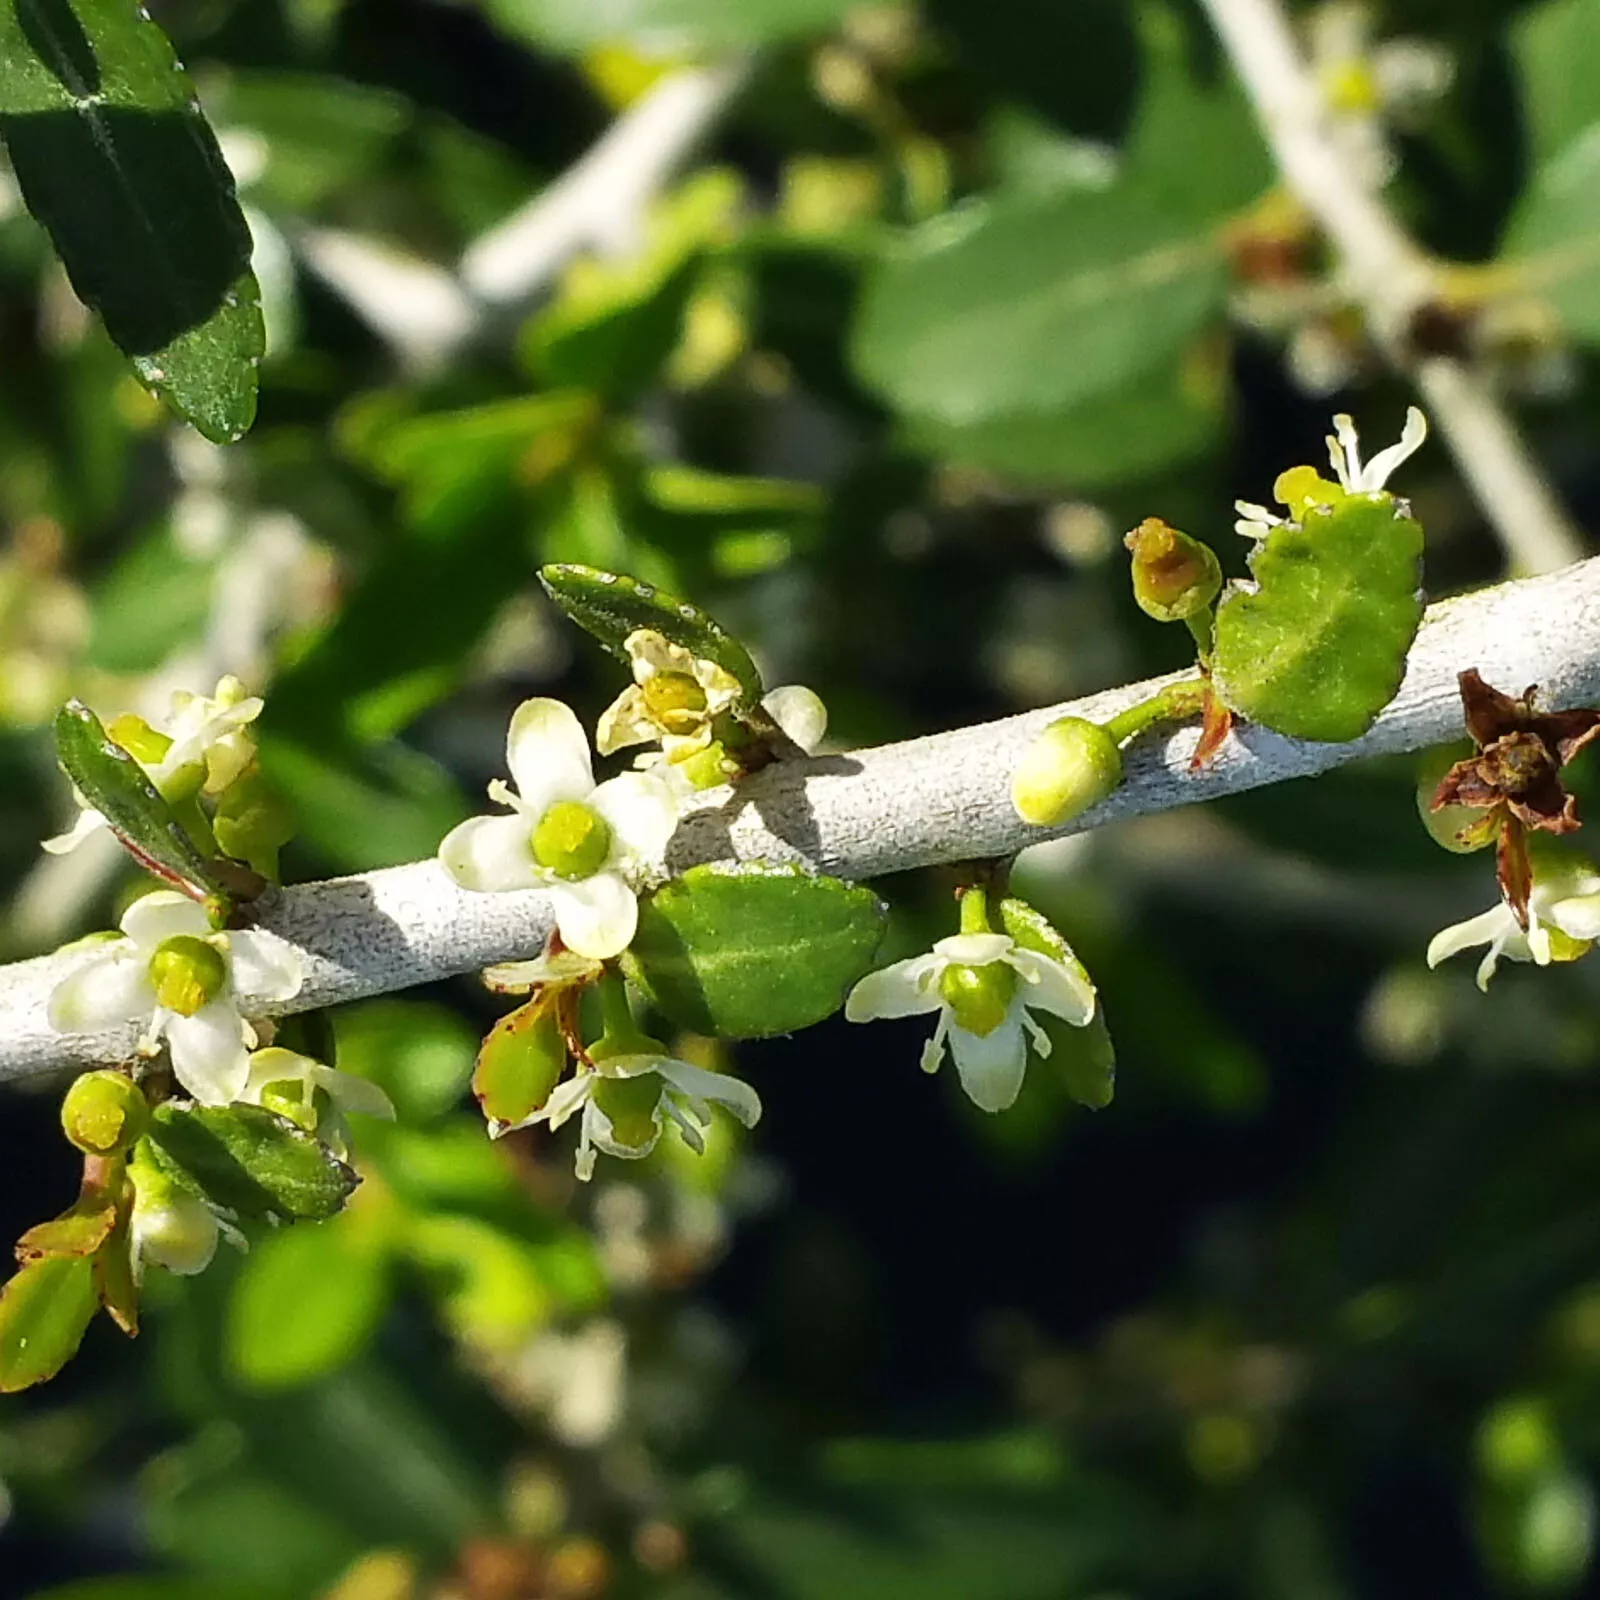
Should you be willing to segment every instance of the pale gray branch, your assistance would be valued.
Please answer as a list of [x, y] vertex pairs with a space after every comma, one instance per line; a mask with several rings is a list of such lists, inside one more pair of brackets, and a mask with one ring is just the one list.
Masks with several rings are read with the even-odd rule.
[[[678, 828], [664, 865], [672, 871], [714, 860], [793, 862], [856, 880], [942, 862], [1009, 854], [1044, 839], [1327, 770], [1365, 755], [1418, 749], [1462, 734], [1456, 674], [1470, 666], [1510, 693], [1539, 683], [1550, 706], [1600, 702], [1600, 557], [1553, 575], [1517, 581], [1429, 608], [1397, 697], [1362, 740], [1338, 745], [1290, 740], [1253, 726], [1241, 729], [1202, 773], [1187, 770], [1196, 729], [1143, 739], [1129, 751], [1126, 780], [1107, 802], [1054, 833], [1021, 824], [1009, 802], [1010, 773], [1029, 739], [1066, 711], [1101, 720], [1147, 696], [1159, 683], [1128, 685], [1075, 702], [918, 740], [768, 768], [738, 788], [708, 793]], [[547, 903], [541, 892], [495, 895], [463, 892], [431, 861], [287, 889], [260, 920], [304, 951], [307, 983], [288, 1010], [309, 1009], [408, 987], [537, 953], [551, 928]], [[64, 1037], [53, 1032], [44, 1013], [50, 989], [81, 957], [70, 952], [0, 968], [0, 1079], [126, 1056], [134, 1042], [130, 1033]]]
[[1408, 237], [1377, 195], [1366, 188], [1340, 150], [1323, 95], [1305, 64], [1279, 0], [1202, 0], [1251, 100], [1282, 175], [1339, 252], [1344, 281], [1365, 312], [1370, 330], [1391, 361], [1411, 376], [1515, 569], [1534, 573], [1558, 570], [1583, 555], [1584, 542], [1528, 453], [1512, 421], [1480, 373], [1453, 357], [1417, 358], [1407, 335], [1413, 315], [1437, 295], [1436, 267]]

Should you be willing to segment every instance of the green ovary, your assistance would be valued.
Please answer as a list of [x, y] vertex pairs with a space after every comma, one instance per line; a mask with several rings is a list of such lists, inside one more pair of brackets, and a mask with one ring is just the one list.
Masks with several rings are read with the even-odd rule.
[[159, 1004], [181, 1016], [193, 1016], [222, 991], [227, 979], [227, 967], [223, 955], [204, 939], [191, 935], [178, 935], [163, 941], [151, 957], [148, 972]]
[[1005, 1020], [1016, 990], [1017, 974], [1003, 962], [992, 962], [983, 965], [953, 964], [944, 971], [939, 982], [940, 994], [960, 1027], [975, 1035], [986, 1036]]
[[578, 801], [559, 801], [546, 811], [534, 830], [531, 843], [534, 858], [540, 866], [564, 879], [579, 880], [592, 876], [604, 866], [611, 848], [611, 829], [604, 819], [590, 807]]

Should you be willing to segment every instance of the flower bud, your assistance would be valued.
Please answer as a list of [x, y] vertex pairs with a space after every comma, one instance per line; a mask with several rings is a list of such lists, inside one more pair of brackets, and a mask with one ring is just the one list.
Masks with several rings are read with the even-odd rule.
[[987, 1036], [1006, 1019], [1018, 982], [1016, 972], [1004, 962], [996, 961], [980, 965], [957, 963], [946, 968], [939, 979], [940, 995], [961, 1028], [974, 1035]]
[[216, 1218], [204, 1201], [179, 1187], [148, 1159], [136, 1152], [131, 1172], [134, 1194], [129, 1230], [131, 1247], [136, 1273], [149, 1260], [180, 1276], [199, 1274], [213, 1260], [220, 1232]]
[[1122, 759], [1116, 743], [1105, 728], [1078, 717], [1063, 717], [1050, 725], [1029, 744], [1013, 771], [1011, 790], [1013, 806], [1023, 821], [1035, 826], [1055, 826], [1074, 818], [1109, 795], [1122, 779]]
[[1181, 621], [1198, 614], [1211, 604], [1220, 591], [1222, 579], [1219, 561], [1210, 547], [1170, 526], [1159, 518], [1148, 517], [1126, 536], [1125, 544], [1133, 555], [1131, 575], [1135, 599], [1146, 614], [1161, 622]]
[[542, 816], [532, 835], [532, 849], [536, 862], [563, 879], [581, 880], [594, 875], [604, 864], [611, 848], [611, 830], [605, 820], [590, 807], [578, 801], [566, 800], [555, 803]]
[[223, 954], [207, 940], [193, 935], [176, 935], [160, 943], [150, 960], [148, 971], [159, 1004], [183, 1017], [193, 1016], [221, 992], [227, 981], [227, 965]]
[[554, 1005], [533, 1002], [501, 1017], [485, 1039], [479, 1053], [471, 1084], [494, 1134], [520, 1126], [543, 1106], [566, 1068], [568, 1053]]
[[611, 1135], [616, 1143], [645, 1154], [657, 1137], [659, 1129], [655, 1118], [663, 1091], [663, 1080], [653, 1071], [630, 1077], [603, 1077], [594, 1087], [594, 1101], [611, 1123]]
[[85, 1154], [102, 1157], [124, 1154], [141, 1138], [148, 1123], [148, 1105], [142, 1093], [127, 1076], [112, 1070], [102, 1070], [81, 1074], [68, 1089], [61, 1108], [62, 1130], [71, 1144]]

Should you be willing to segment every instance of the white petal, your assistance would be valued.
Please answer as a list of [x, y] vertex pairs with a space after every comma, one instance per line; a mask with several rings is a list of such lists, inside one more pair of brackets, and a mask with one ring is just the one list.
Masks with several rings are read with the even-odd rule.
[[986, 965], [1004, 959], [1014, 948], [1014, 941], [1007, 935], [995, 933], [975, 933], [950, 936], [937, 941], [933, 947], [934, 953], [945, 961], [973, 965]]
[[502, 816], [480, 816], [469, 819], [450, 831], [439, 846], [438, 856], [447, 873], [462, 887], [480, 892], [503, 892], [536, 887], [546, 881], [546, 875], [533, 858], [529, 822], [520, 812]]
[[762, 706], [789, 738], [808, 755], [814, 753], [824, 738], [828, 721], [826, 706], [816, 693], [804, 685], [782, 685], [763, 696]]
[[588, 1104], [592, 1096], [596, 1075], [591, 1072], [582, 1072], [558, 1084], [548, 1097], [544, 1105], [530, 1117], [524, 1126], [546, 1121], [552, 1131], [559, 1129], [573, 1114]]
[[858, 981], [847, 997], [844, 1010], [847, 1020], [859, 1023], [910, 1016], [937, 1010], [942, 1003], [933, 980], [946, 964], [940, 957], [926, 953], [868, 974]]
[[651, 742], [659, 737], [661, 731], [649, 713], [644, 697], [637, 685], [629, 685], [601, 714], [596, 727], [596, 748], [603, 756], [636, 744]]
[[714, 1072], [674, 1058], [657, 1058], [655, 1068], [665, 1081], [674, 1088], [696, 1099], [725, 1106], [746, 1128], [753, 1128], [763, 1112], [761, 1102], [755, 1089], [746, 1082], [731, 1076]]
[[142, 951], [151, 952], [165, 940], [177, 936], [204, 937], [212, 932], [210, 917], [199, 903], [175, 891], [157, 890], [138, 898], [124, 913], [120, 923], [122, 930]]
[[117, 942], [98, 954], [55, 986], [48, 1000], [48, 1016], [51, 1026], [61, 1032], [87, 1032], [149, 1017], [155, 1006], [155, 994], [148, 977], [146, 960], [130, 943]]
[[1388, 478], [1397, 468], [1420, 448], [1427, 436], [1427, 424], [1423, 412], [1414, 405], [1409, 407], [1400, 441], [1379, 452], [1365, 467], [1361, 474], [1360, 487], [1369, 491], [1381, 490], [1386, 486]]
[[950, 1027], [950, 1044], [963, 1088], [973, 1103], [986, 1112], [999, 1112], [1011, 1106], [1020, 1092], [1026, 1069], [1026, 1042], [1018, 1008], [987, 1035], [976, 1035], [957, 1025]]
[[651, 865], [658, 863], [677, 824], [680, 806], [670, 786], [652, 770], [624, 772], [595, 788], [587, 802], [609, 825], [613, 834], [612, 859]]
[[524, 702], [513, 715], [508, 732], [507, 757], [510, 774], [530, 815], [537, 818], [558, 801], [586, 799], [594, 787], [588, 739], [574, 711], [559, 700], [536, 697]]
[[602, 871], [585, 880], [573, 882], [557, 880], [548, 883], [558, 931], [564, 944], [579, 954], [603, 961], [619, 954], [630, 944], [637, 926], [637, 901], [634, 892], [618, 874]]
[[1600, 892], [1569, 897], [1556, 903], [1548, 913], [1549, 920], [1561, 931], [1572, 938], [1587, 941], [1600, 940]]
[[1428, 947], [1426, 957], [1428, 967], [1433, 968], [1463, 950], [1480, 944], [1491, 943], [1507, 931], [1515, 928], [1515, 918], [1507, 906], [1499, 904], [1478, 916], [1445, 928], [1435, 935]]
[[227, 934], [232, 982], [236, 992], [252, 1000], [275, 1001], [287, 1000], [299, 992], [304, 980], [303, 963], [299, 951], [284, 940], [264, 930], [243, 930]]
[[529, 960], [496, 964], [484, 970], [482, 976], [487, 987], [502, 992], [524, 992], [541, 985], [567, 985], [586, 982], [598, 976], [601, 970], [600, 963], [569, 950], [563, 949], [552, 954], [546, 953]]
[[48, 853], [57, 855], [69, 853], [92, 834], [107, 826], [106, 817], [93, 807], [85, 807], [79, 813], [71, 827], [64, 833], [43, 841], [41, 848]]
[[1551, 959], [1551, 943], [1549, 929], [1535, 919], [1523, 937], [1533, 961], [1540, 966], [1547, 966]]
[[211, 1001], [192, 1017], [173, 1016], [165, 1026], [174, 1074], [195, 1100], [204, 1105], [226, 1105], [238, 1099], [246, 1089], [250, 1070], [241, 1020], [235, 1007], [225, 999]]
[[385, 1091], [373, 1081], [352, 1073], [340, 1071], [321, 1063], [314, 1063], [310, 1076], [315, 1086], [323, 1090], [342, 1112], [359, 1114], [392, 1121], [396, 1114], [393, 1105]]
[[1095, 987], [1081, 966], [1068, 965], [1033, 951], [1017, 950], [1008, 961], [1027, 980], [1018, 997], [1025, 1007], [1046, 1010], [1075, 1026], [1086, 1026], [1093, 1017], [1097, 1004]]

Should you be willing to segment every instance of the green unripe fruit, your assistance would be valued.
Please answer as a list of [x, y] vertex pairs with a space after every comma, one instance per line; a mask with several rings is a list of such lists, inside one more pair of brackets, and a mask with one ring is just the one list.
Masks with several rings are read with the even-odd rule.
[[1447, 805], [1435, 810], [1431, 803], [1439, 784], [1456, 761], [1472, 754], [1472, 745], [1462, 742], [1426, 751], [1419, 762], [1416, 795], [1418, 815], [1424, 827], [1437, 844], [1453, 853], [1472, 853], [1493, 843], [1498, 833], [1498, 820], [1490, 808]]
[[108, 1069], [83, 1074], [71, 1084], [62, 1103], [61, 1120], [66, 1138], [82, 1153], [103, 1157], [124, 1154], [142, 1137], [149, 1120], [148, 1104], [140, 1090], [125, 1075]]
[[1105, 728], [1078, 717], [1065, 717], [1049, 725], [1026, 749], [1013, 771], [1011, 790], [1013, 806], [1024, 822], [1046, 828], [1069, 821], [1107, 797], [1122, 780], [1122, 757], [1115, 741]]
[[510, 1013], [495, 1024], [480, 1049], [472, 1081], [473, 1090], [487, 1118], [504, 1129], [519, 1126], [544, 1105], [567, 1066], [567, 1049], [554, 1006], [535, 1002]]
[[577, 801], [558, 801], [546, 811], [535, 828], [531, 841], [533, 855], [538, 864], [562, 878], [575, 881], [591, 877], [603, 867], [611, 848], [611, 830], [605, 820], [589, 806]]
[[150, 959], [148, 971], [159, 1004], [183, 1017], [193, 1016], [221, 992], [227, 982], [227, 964], [221, 952], [205, 939], [191, 935], [177, 935], [162, 942]]
[[958, 963], [946, 968], [939, 979], [940, 995], [961, 1028], [974, 1035], [987, 1036], [1005, 1020], [1017, 987], [1017, 974], [1009, 965], [999, 961], [978, 965]]
[[1132, 553], [1132, 585], [1137, 604], [1152, 618], [1165, 622], [1186, 620], [1206, 609], [1220, 593], [1222, 579], [1219, 561], [1210, 547], [1170, 526], [1159, 518], [1150, 517], [1126, 535], [1125, 544]]
[[654, 1072], [646, 1072], [632, 1077], [599, 1079], [593, 1092], [595, 1103], [611, 1122], [612, 1137], [618, 1144], [643, 1153], [651, 1146], [659, 1132], [656, 1116], [664, 1086], [660, 1076]]

